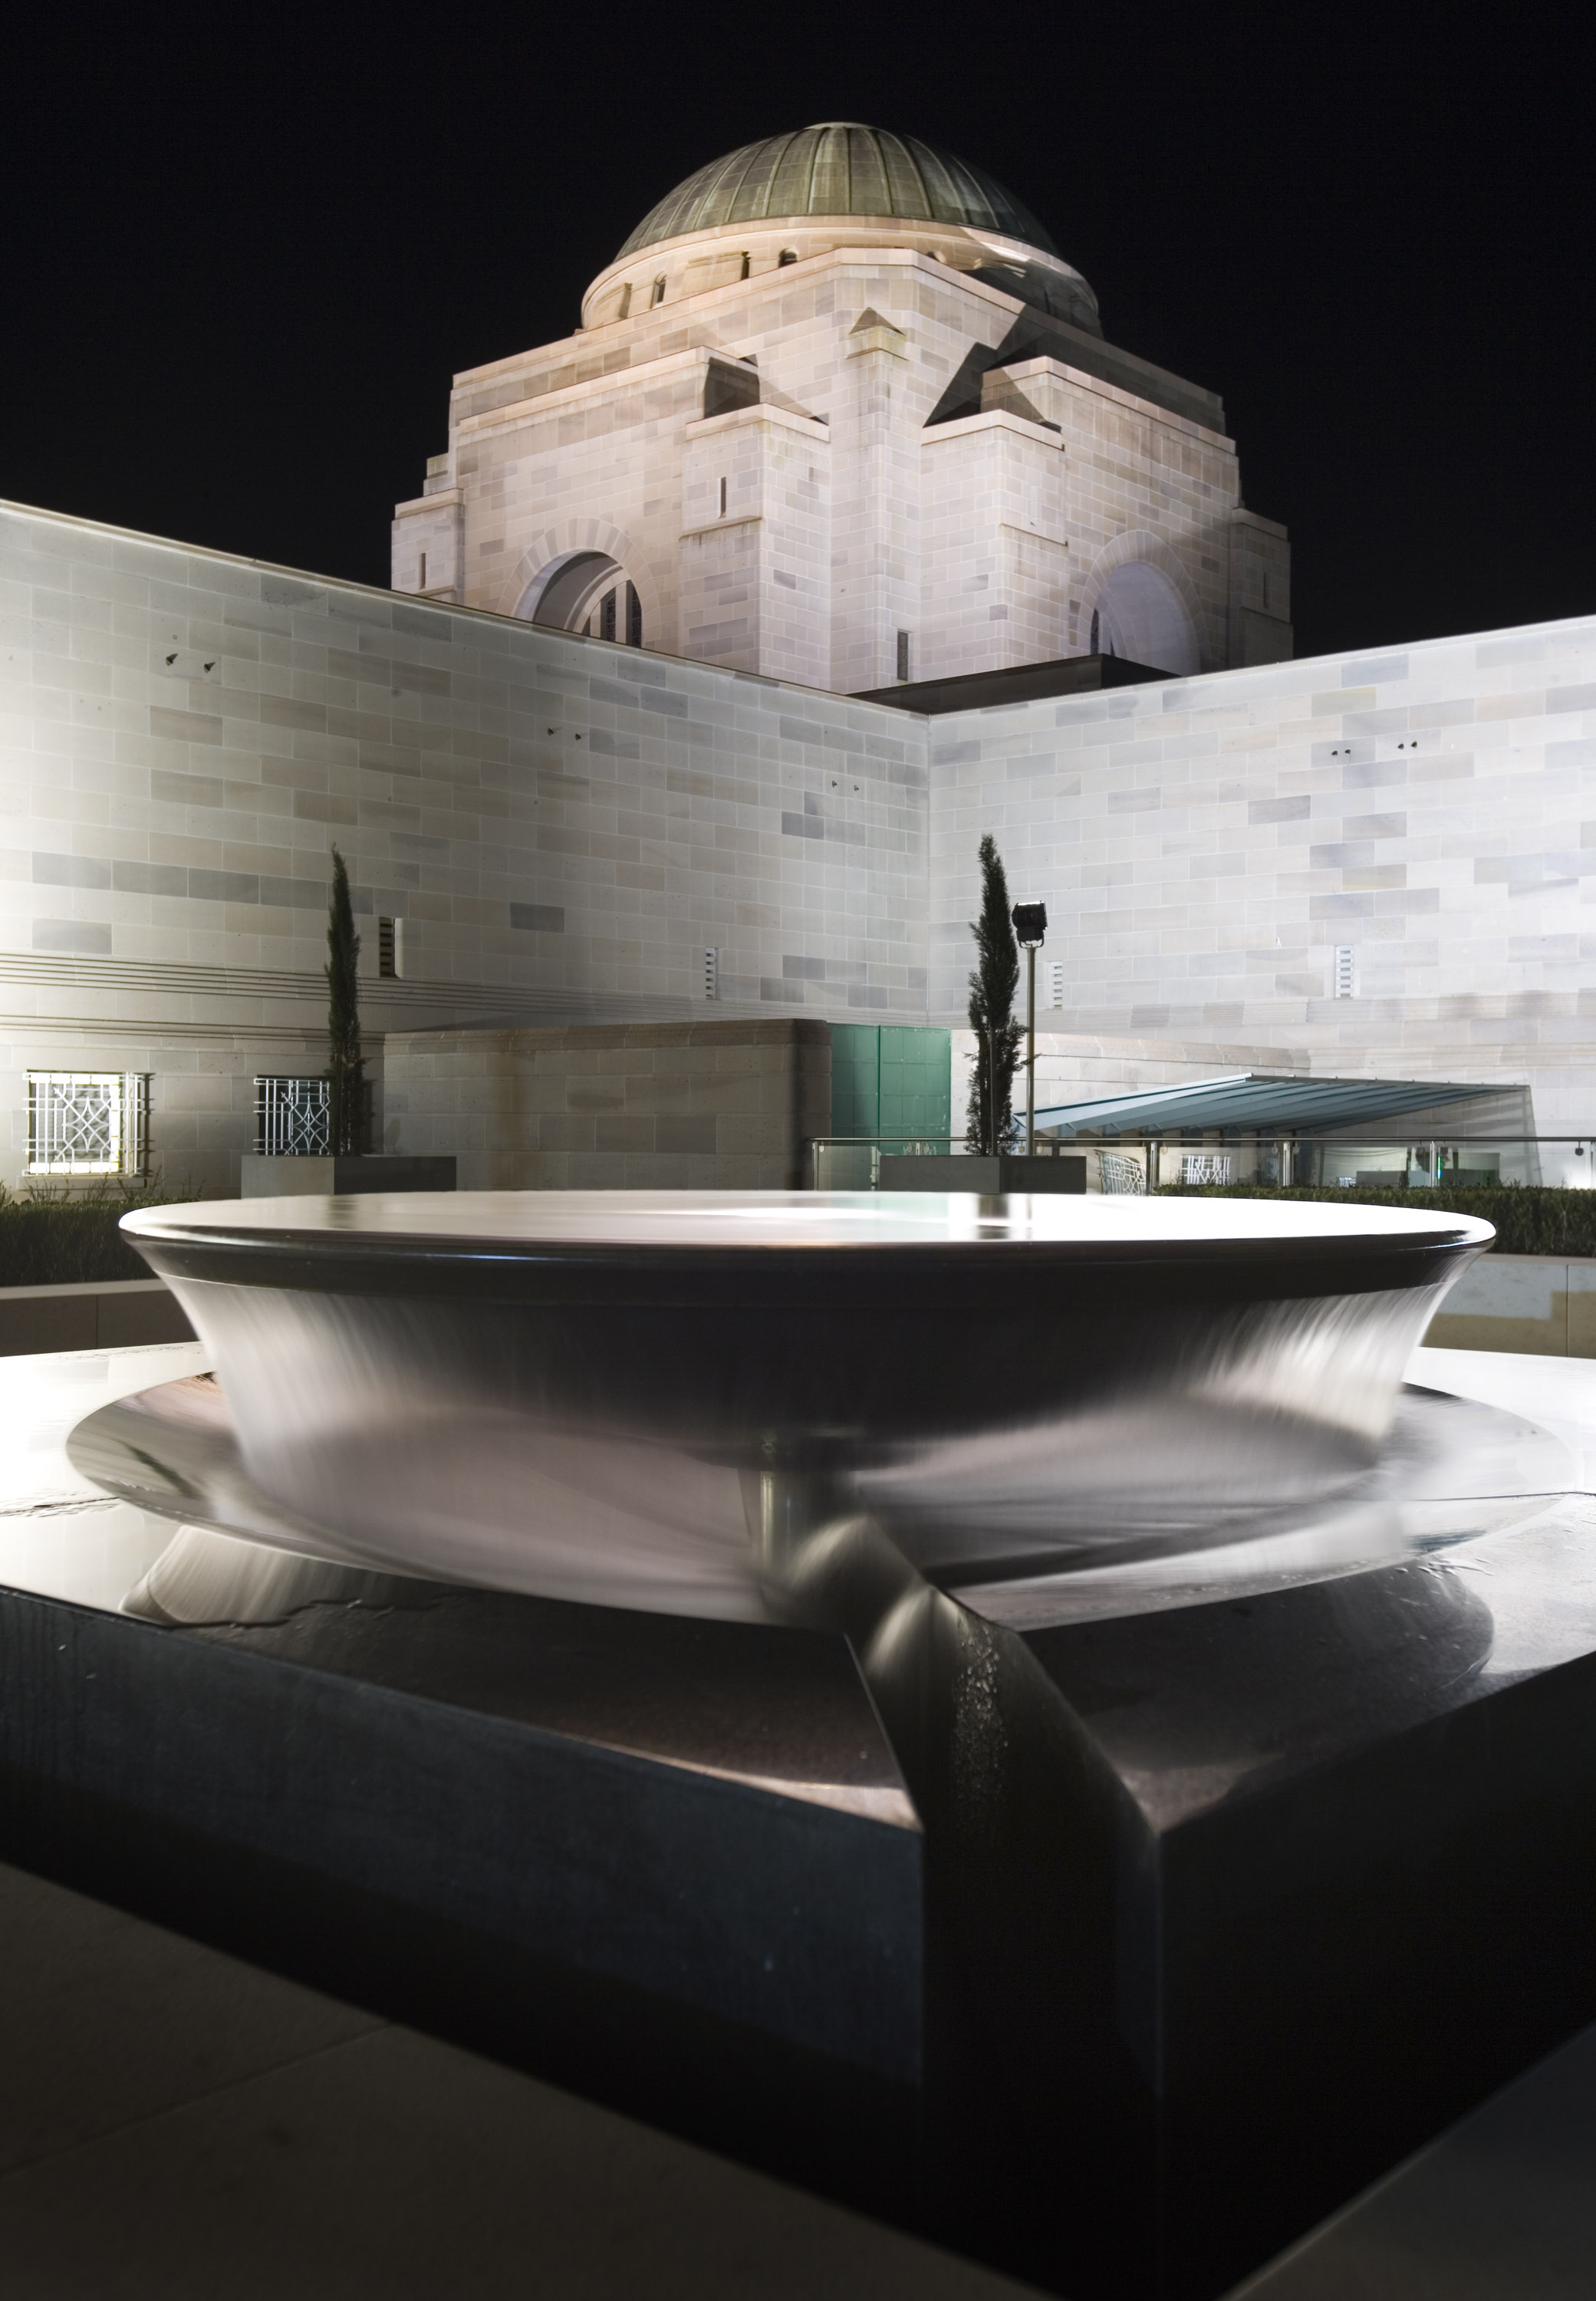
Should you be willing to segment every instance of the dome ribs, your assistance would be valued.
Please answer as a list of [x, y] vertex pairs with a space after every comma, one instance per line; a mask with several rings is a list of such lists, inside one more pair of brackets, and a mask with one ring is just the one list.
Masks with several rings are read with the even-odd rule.
[[917, 138], [847, 121], [827, 121], [747, 145], [698, 169], [655, 206], [618, 252], [617, 264], [656, 244], [698, 231], [782, 217], [892, 217], [995, 232], [1057, 256], [1056, 243], [1024, 205], [988, 172]]
[[850, 127], [848, 131], [850, 198], [847, 213], [863, 215], [886, 215], [894, 213], [879, 138], [868, 129]]

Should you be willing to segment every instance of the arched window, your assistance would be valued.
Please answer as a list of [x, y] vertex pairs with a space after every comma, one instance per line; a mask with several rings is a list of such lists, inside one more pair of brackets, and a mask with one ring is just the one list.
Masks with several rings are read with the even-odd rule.
[[615, 559], [599, 551], [573, 552], [545, 572], [522, 601], [518, 615], [544, 628], [580, 632], [613, 641], [623, 637], [627, 646], [642, 647], [644, 635], [641, 600], [636, 587]]
[[780, 252], [778, 258], [778, 268], [783, 267], [795, 264], [799, 260], [797, 250], [784, 249]]
[[1091, 652], [1116, 657], [1182, 676], [1196, 674], [1201, 666], [1196, 632], [1185, 605], [1171, 580], [1149, 563], [1137, 560], [1115, 567], [1103, 583], [1093, 611]]

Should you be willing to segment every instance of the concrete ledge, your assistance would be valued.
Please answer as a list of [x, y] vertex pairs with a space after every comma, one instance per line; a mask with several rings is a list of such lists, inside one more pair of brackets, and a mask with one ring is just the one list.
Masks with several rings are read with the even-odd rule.
[[1596, 1259], [1517, 1256], [1492, 1252], [1475, 1262], [1448, 1295], [1423, 1339], [1429, 1346], [1596, 1359]]
[[134, 1281], [0, 1288], [0, 1356], [114, 1348], [193, 1341], [194, 1331], [178, 1301], [162, 1280], [154, 1278]]

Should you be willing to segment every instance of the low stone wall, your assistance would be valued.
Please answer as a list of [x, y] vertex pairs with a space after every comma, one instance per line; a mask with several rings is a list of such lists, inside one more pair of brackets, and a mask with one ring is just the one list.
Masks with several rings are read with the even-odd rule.
[[1596, 1359], [1596, 1259], [1512, 1256], [1493, 1252], [1478, 1259], [1452, 1289], [1424, 1337], [1427, 1345]]
[[805, 1144], [831, 1127], [831, 1040], [827, 1024], [792, 1019], [422, 1031], [388, 1035], [385, 1047], [384, 1150], [408, 1155], [455, 1153], [460, 1188], [799, 1188], [805, 1184]]
[[193, 1341], [195, 1333], [179, 1302], [162, 1280], [148, 1280], [0, 1288], [0, 1356], [106, 1349]]

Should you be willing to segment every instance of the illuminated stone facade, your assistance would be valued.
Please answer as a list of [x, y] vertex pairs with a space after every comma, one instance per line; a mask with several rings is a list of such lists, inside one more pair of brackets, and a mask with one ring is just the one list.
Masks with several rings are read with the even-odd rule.
[[[1242, 509], [1237, 458], [1218, 397], [1103, 341], [1092, 290], [1002, 189], [926, 147], [841, 123], [748, 148], [671, 195], [589, 290], [578, 334], [456, 377], [446, 451], [430, 462], [423, 495], [397, 507], [392, 547], [395, 589], [624, 641], [681, 657], [844, 693], [1102, 650], [1186, 674], [1290, 656], [1290, 551], [1283, 528]], [[857, 205], [892, 197], [910, 212], [884, 217]], [[848, 213], [816, 213], [814, 201], [851, 201]], [[801, 213], [770, 209], [803, 196]]]

